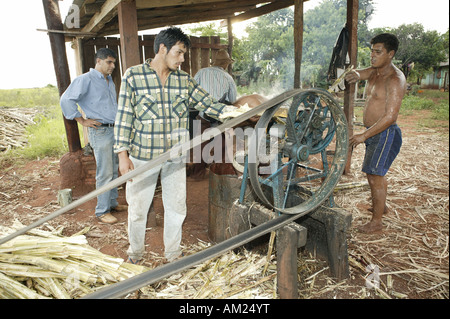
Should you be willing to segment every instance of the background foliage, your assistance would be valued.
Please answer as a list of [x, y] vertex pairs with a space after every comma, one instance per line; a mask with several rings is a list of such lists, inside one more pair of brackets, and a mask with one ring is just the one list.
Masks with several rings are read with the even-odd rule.
[[[233, 70], [238, 76], [239, 85], [248, 85], [253, 82], [263, 82], [277, 83], [282, 89], [288, 89], [292, 87], [294, 74], [293, 11], [290, 7], [260, 17], [246, 28], [247, 36], [241, 39], [236, 40], [233, 46], [233, 57], [236, 61], [233, 66]], [[370, 67], [370, 39], [375, 35], [382, 32], [391, 32], [397, 35], [400, 41], [400, 48], [396, 56], [398, 65], [405, 73], [409, 82], [419, 82], [425, 74], [431, 71], [434, 66], [448, 59], [448, 31], [444, 34], [440, 34], [436, 31], [425, 31], [422, 24], [402, 25], [397, 28], [369, 29], [368, 24], [376, 6], [373, 0], [360, 0], [358, 18], [358, 67]], [[304, 32], [301, 71], [302, 86], [326, 87], [326, 77], [334, 45], [339, 34], [346, 22], [347, 0], [323, 0], [320, 5], [304, 13]], [[413, 61], [414, 67], [411, 72], [406, 72]]]

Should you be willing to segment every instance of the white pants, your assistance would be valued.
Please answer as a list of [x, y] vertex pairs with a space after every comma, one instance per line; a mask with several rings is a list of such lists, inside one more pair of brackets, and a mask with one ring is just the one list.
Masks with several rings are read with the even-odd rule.
[[[128, 231], [130, 247], [127, 252], [130, 258], [137, 260], [141, 259], [145, 251], [145, 235], [148, 212], [153, 199], [159, 174], [161, 174], [162, 197], [164, 209], [164, 227], [163, 238], [165, 249], [165, 257], [170, 260], [178, 257], [181, 253], [180, 245], [182, 236], [182, 225], [185, 219], [187, 211], [186, 204], [186, 165], [181, 161], [178, 163], [168, 161], [133, 178], [132, 181], [128, 181], [126, 187], [126, 197], [128, 205]], [[135, 169], [147, 163], [147, 162], [130, 157], [134, 165]]]

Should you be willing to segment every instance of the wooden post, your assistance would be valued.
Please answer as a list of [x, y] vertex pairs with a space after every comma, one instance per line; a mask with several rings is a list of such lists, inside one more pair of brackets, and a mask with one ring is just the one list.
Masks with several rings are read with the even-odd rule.
[[190, 55], [191, 61], [191, 75], [194, 76], [198, 71], [201, 68], [200, 63], [200, 49], [197, 47], [195, 47], [195, 44], [200, 43], [200, 41], [199, 37], [191, 36], [190, 38], [192, 46], [191, 51], [191, 57]]
[[[231, 57], [232, 57], [233, 43], [234, 41], [232, 27], [232, 22], [231, 18], [227, 18], [227, 24], [228, 42], [228, 52], [230, 56]], [[227, 70], [232, 76], [232, 63], [230, 63]]]
[[136, 0], [124, 0], [119, 3], [118, 8], [118, 16], [119, 24], [120, 40], [122, 63], [122, 72], [125, 72], [129, 67], [140, 64], [139, 42], [138, 33], [137, 17]]
[[277, 230], [276, 239], [277, 263], [277, 289], [281, 300], [282, 299], [298, 299], [297, 259], [297, 253], [299, 236], [297, 231], [290, 227], [286, 226]]
[[[347, 20], [346, 24], [349, 31], [349, 38], [348, 51], [350, 59], [350, 65], [353, 65], [356, 69], [357, 57], [357, 36], [358, 14], [359, 0], [347, 0]], [[355, 89], [356, 85], [352, 84], [346, 83], [346, 88], [344, 92], [344, 112], [346, 116], [348, 124], [348, 132], [349, 136], [353, 136], [353, 128], [354, 106]], [[344, 171], [344, 174], [349, 174], [350, 172], [352, 151], [349, 147], [348, 153], [349, 151], [348, 158]]]
[[294, 49], [295, 61], [294, 84], [294, 88], [300, 88], [300, 84], [301, 62], [302, 58], [303, 36], [303, 27], [304, 23], [303, 18], [303, 10], [304, 12], [303, 3], [304, 0], [295, 0], [294, 19]]
[[[52, 51], [53, 61], [57, 82], [60, 97], [62, 95], [70, 84], [70, 74], [67, 59], [64, 34], [60, 33], [49, 32], [49, 37]], [[58, 2], [57, 0], [42, 0], [48, 30], [63, 30], [63, 26], [60, 13]], [[81, 146], [77, 122], [74, 120], [68, 120], [63, 116], [68, 143], [69, 151], [74, 152], [81, 150]]]

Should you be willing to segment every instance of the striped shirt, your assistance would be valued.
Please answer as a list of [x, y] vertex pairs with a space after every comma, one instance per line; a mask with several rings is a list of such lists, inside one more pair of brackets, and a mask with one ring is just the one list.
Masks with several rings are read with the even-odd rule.
[[218, 102], [202, 89], [190, 75], [180, 70], [171, 71], [163, 88], [155, 70], [150, 67], [150, 58], [145, 63], [129, 68], [123, 76], [119, 95], [118, 110], [116, 117], [114, 130], [115, 142], [114, 148], [116, 153], [126, 150], [135, 158], [142, 160], [149, 160], [167, 151], [178, 143], [183, 142], [188, 135], [188, 122], [189, 114], [188, 109], [192, 107], [203, 112], [217, 120], [225, 105]]
[[198, 71], [194, 78], [199, 84], [203, 88], [216, 99], [221, 101], [225, 100], [231, 103], [235, 102], [237, 98], [237, 90], [236, 85], [233, 79], [230, 74], [225, 71], [222, 67], [214, 66], [210, 67], [204, 68]]

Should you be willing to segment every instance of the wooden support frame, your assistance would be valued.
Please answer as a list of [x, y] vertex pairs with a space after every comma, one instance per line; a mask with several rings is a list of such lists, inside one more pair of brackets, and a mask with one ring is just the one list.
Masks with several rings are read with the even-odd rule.
[[301, 66], [303, 43], [303, 34], [304, 18], [303, 14], [304, 10], [304, 5], [303, 7], [304, 0], [295, 0], [294, 19], [294, 47], [295, 61], [294, 84], [294, 88], [300, 88], [300, 84], [301, 82], [300, 78], [301, 72]]
[[[358, 12], [359, 4], [359, 0], [347, 0], [347, 21], [346, 25], [349, 32], [349, 38], [348, 51], [350, 59], [350, 65], [353, 65], [356, 69], [357, 65], [357, 52], [358, 48], [357, 41]], [[351, 138], [353, 134], [354, 101], [356, 86], [356, 84], [352, 84], [346, 83], [346, 88], [344, 92], [344, 112], [346, 116], [348, 124], [348, 133]], [[344, 174], [350, 174], [352, 149], [349, 149], [348, 159], [344, 170]]]
[[125, 1], [121, 1], [118, 6], [118, 14], [120, 37], [122, 68], [123, 71], [127, 70], [129, 67], [140, 64], [141, 56], [139, 49], [139, 43], [138, 30], [137, 17], [136, 0], [127, 0]]
[[[56, 76], [59, 93], [60, 97], [71, 83], [70, 77], [70, 73], [67, 58], [64, 33], [49, 32], [49, 36], [53, 59], [54, 68]], [[42, 0], [47, 26], [49, 30], [63, 30], [63, 26], [60, 13], [58, 2], [57, 0]], [[81, 150], [81, 142], [80, 142], [78, 126], [76, 120], [68, 120], [63, 116], [66, 134], [68, 142], [69, 151], [73, 153]]]

